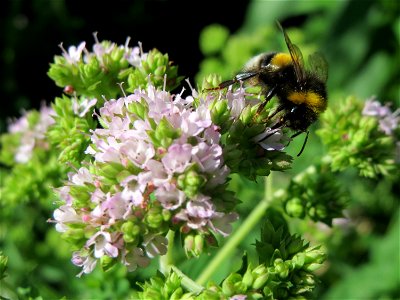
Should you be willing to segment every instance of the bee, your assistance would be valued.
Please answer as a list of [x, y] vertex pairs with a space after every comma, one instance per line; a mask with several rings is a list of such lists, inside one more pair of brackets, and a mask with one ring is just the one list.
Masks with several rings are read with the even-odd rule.
[[251, 85], [256, 85], [261, 86], [265, 99], [258, 108], [256, 115], [260, 114], [270, 100], [275, 96], [278, 100], [278, 104], [275, 110], [269, 115], [267, 120], [271, 120], [275, 116], [279, 114], [279, 118], [271, 128], [272, 129], [287, 127], [295, 132], [291, 137], [291, 139], [303, 133], [307, 133], [302, 147], [297, 156], [300, 156], [304, 149], [308, 139], [309, 132], [308, 127], [317, 120], [319, 115], [324, 112], [327, 106], [327, 97], [326, 84], [328, 72], [328, 65], [322, 54], [317, 52], [309, 56], [308, 64], [308, 68], [305, 67], [303, 56], [300, 50], [296, 45], [292, 43], [288, 35], [279, 22], [277, 22], [278, 28], [282, 31], [289, 53], [273, 52], [263, 53], [252, 58], [248, 62], [244, 67], [233, 79], [222, 82], [219, 86], [213, 89], [221, 89], [231, 85], [240, 81], [249, 81]]

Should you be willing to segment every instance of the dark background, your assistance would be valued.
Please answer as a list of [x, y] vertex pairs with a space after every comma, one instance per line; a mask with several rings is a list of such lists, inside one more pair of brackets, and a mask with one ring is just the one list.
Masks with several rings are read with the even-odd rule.
[[46, 74], [54, 56], [62, 53], [58, 45], [62, 42], [66, 50], [70, 45], [77, 45], [84, 40], [90, 50], [94, 42], [93, 32], [97, 31], [99, 40], [109, 40], [119, 44], [124, 44], [128, 35], [131, 39], [130, 46], [134, 46], [141, 41], [145, 52], [157, 47], [162, 53], [168, 53], [171, 60], [179, 66], [179, 74], [192, 79], [197, 72], [199, 63], [203, 57], [200, 52], [198, 42], [199, 34], [204, 26], [217, 22], [228, 27], [233, 33], [242, 25], [248, 1], [229, 2], [209, 1], [162, 1], [150, 0], [130, 1], [124, 0], [104, 1], [22, 0], [2, 0], [0, 6], [1, 71], [0, 86], [1, 105], [0, 128], [3, 132], [6, 119], [11, 116], [19, 116], [22, 109], [38, 108], [43, 101], [49, 103], [62, 92]]

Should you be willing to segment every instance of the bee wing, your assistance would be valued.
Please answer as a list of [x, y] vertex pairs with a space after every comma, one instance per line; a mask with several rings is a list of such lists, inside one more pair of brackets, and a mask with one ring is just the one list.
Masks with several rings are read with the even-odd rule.
[[312, 72], [317, 75], [320, 80], [324, 83], [327, 81], [328, 75], [328, 64], [322, 53], [319, 52], [315, 52], [309, 56], [309, 60], [308, 61], [310, 68], [311, 72]]
[[305, 77], [305, 73], [303, 56], [299, 48], [294, 44], [291, 41], [285, 30], [284, 30], [279, 22], [277, 22], [278, 26], [283, 33], [284, 35], [285, 41], [292, 59], [296, 76], [298, 82], [300, 82], [304, 81]]

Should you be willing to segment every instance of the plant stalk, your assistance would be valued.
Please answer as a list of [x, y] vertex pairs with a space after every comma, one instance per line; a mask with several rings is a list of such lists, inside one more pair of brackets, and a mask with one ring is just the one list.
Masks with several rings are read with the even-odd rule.
[[241, 225], [238, 229], [230, 238], [227, 242], [218, 252], [208, 265], [203, 271], [197, 279], [196, 282], [203, 286], [218, 269], [220, 265], [230, 257], [236, 249], [240, 243], [253, 229], [264, 215], [266, 210], [269, 206], [272, 199], [273, 192], [272, 189], [272, 174], [265, 178], [265, 193], [264, 197], [253, 210], [246, 219]]
[[166, 277], [170, 271], [171, 266], [174, 264], [173, 253], [173, 248], [175, 232], [171, 230], [169, 230], [166, 237], [168, 241], [167, 253], [164, 255], [160, 256], [159, 260], [159, 264], [160, 270]]

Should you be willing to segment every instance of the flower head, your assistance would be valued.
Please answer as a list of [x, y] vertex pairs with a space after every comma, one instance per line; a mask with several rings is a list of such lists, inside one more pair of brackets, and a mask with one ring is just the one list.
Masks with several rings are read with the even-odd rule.
[[371, 116], [377, 118], [379, 121], [379, 129], [387, 135], [392, 135], [394, 131], [399, 127], [400, 117], [400, 108], [393, 112], [387, 104], [383, 106], [380, 102], [375, 100], [375, 98], [367, 100], [364, 106], [362, 113], [365, 116]]
[[21, 133], [20, 144], [16, 151], [14, 158], [17, 163], [25, 163], [29, 161], [32, 155], [34, 148], [48, 149], [49, 146], [46, 140], [45, 134], [47, 131], [49, 126], [54, 123], [53, 117], [55, 113], [51, 108], [43, 105], [38, 113], [34, 112], [26, 113], [20, 118], [14, 122], [9, 125], [9, 133]]
[[[202, 100], [198, 107], [193, 107], [193, 100], [180, 97], [176, 97], [151, 85], [146, 90], [138, 89], [131, 94], [118, 99], [107, 101], [99, 111], [99, 119], [103, 127], [92, 131], [91, 139], [92, 143], [85, 152], [94, 158], [95, 169], [83, 167], [75, 173], [69, 175], [69, 182], [59, 193], [66, 203], [54, 212], [57, 230], [67, 232], [78, 226], [85, 232], [91, 233], [91, 237], [82, 245], [80, 249], [96, 260], [105, 256], [114, 259], [120, 259], [131, 271], [138, 266], [145, 266], [148, 260], [156, 256], [165, 254], [168, 245], [164, 236], [168, 229], [180, 230], [188, 234], [192, 232], [205, 235], [217, 234], [228, 235], [231, 230], [230, 224], [237, 218], [235, 213], [224, 209], [221, 195], [224, 191], [229, 169], [224, 163], [223, 152], [220, 140], [219, 127], [213, 124], [207, 101]], [[85, 272], [91, 270], [92, 260], [85, 259], [89, 263], [85, 264], [80, 260], [74, 260], [77, 265], [85, 268]], [[213, 201], [216, 186], [220, 186], [218, 193], [219, 204]]]

